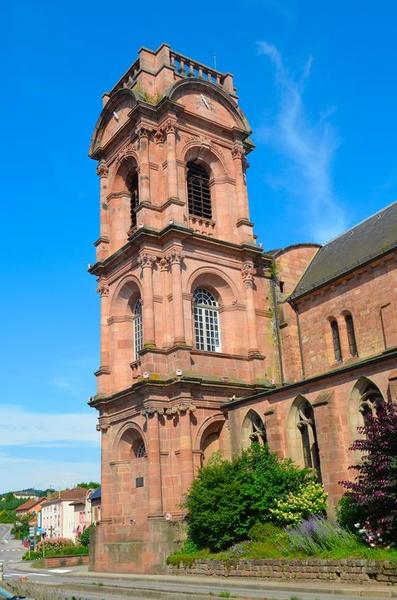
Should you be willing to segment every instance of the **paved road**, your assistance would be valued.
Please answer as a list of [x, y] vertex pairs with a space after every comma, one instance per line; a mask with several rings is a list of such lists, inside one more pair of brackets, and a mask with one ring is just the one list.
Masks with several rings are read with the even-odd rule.
[[[93, 600], [97, 598], [104, 600], [125, 597], [182, 600], [188, 597], [192, 600], [220, 596], [221, 593], [229, 592], [233, 598], [256, 599], [289, 600], [292, 596], [303, 600], [361, 600], [368, 597], [364, 589], [349, 591], [346, 586], [338, 592], [336, 586], [307, 583], [295, 586], [287, 583], [281, 584], [261, 581], [199, 577], [159, 576], [122, 576], [102, 574], [93, 575], [81, 567], [49, 570], [37, 569], [26, 571], [29, 567], [24, 563], [8, 564], [4, 574], [6, 579], [18, 579], [22, 576], [27, 577], [29, 581], [39, 583], [45, 587], [52, 586], [60, 588], [65, 595], [72, 594], [83, 600]], [[370, 595], [372, 599], [390, 597], [391, 588], [380, 590], [372, 587]]]
[[22, 556], [26, 551], [23, 547], [20, 541], [13, 539], [11, 533], [12, 525], [4, 524], [0, 524], [0, 562], [4, 563], [5, 569], [11, 563], [19, 562]]

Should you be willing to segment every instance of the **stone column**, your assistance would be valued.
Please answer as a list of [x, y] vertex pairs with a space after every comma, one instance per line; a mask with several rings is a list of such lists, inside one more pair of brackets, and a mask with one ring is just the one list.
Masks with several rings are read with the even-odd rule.
[[235, 144], [232, 151], [232, 156], [233, 158], [235, 175], [238, 207], [238, 220], [243, 219], [249, 219], [248, 208], [248, 203], [244, 172], [245, 156], [244, 149], [241, 144]]
[[183, 496], [187, 492], [190, 487], [194, 477], [192, 444], [190, 414], [194, 407], [183, 404], [178, 407], [180, 431], [180, 453], [179, 457], [180, 461], [181, 487], [181, 495]]
[[139, 176], [139, 202], [150, 202], [150, 170], [149, 147], [149, 131], [143, 127], [140, 128], [138, 133], [139, 137], [140, 165]]
[[99, 239], [95, 244], [97, 248], [97, 260], [101, 261], [108, 257], [108, 253], [109, 238], [110, 234], [109, 227], [108, 210], [103, 207], [107, 204], [108, 184], [108, 180], [109, 168], [103, 160], [97, 165], [97, 173], [100, 178], [100, 187], [99, 204], [100, 224]]
[[144, 253], [139, 256], [139, 262], [142, 268], [143, 274], [143, 335], [144, 347], [155, 347], [155, 335], [154, 312], [153, 289], [153, 265], [156, 260], [154, 256]]
[[185, 344], [185, 328], [183, 307], [182, 284], [181, 272], [183, 256], [181, 252], [177, 249], [171, 251], [167, 258], [171, 266], [172, 282], [172, 296], [174, 319], [174, 344]]
[[242, 276], [246, 292], [246, 307], [247, 323], [248, 345], [248, 354], [258, 354], [258, 347], [256, 325], [255, 299], [254, 296], [254, 279], [255, 269], [252, 262], [245, 262], [242, 268]]
[[100, 294], [100, 365], [98, 373], [98, 393], [104, 393], [107, 391], [102, 376], [110, 373], [110, 328], [108, 323], [109, 311], [109, 286], [106, 280], [102, 276], [98, 282], [97, 292]]
[[149, 516], [157, 516], [162, 515], [163, 510], [162, 503], [162, 485], [161, 474], [160, 451], [160, 432], [159, 415], [157, 409], [147, 409], [143, 411], [147, 420], [147, 444], [148, 476], [149, 504]]
[[165, 257], [161, 257], [159, 261], [159, 265], [161, 274], [161, 280], [163, 296], [163, 307], [162, 314], [164, 326], [163, 331], [163, 337], [161, 341], [161, 346], [166, 347], [170, 346], [174, 338], [171, 336], [170, 317], [169, 313], [168, 290], [168, 277], [169, 266], [168, 261]]
[[100, 178], [100, 205], [99, 209], [100, 217], [100, 237], [109, 235], [109, 231], [107, 229], [107, 212], [103, 208], [103, 204], [106, 203], [106, 198], [108, 191], [107, 185], [108, 181], [109, 168], [103, 160], [97, 165], [97, 174]]
[[176, 130], [175, 123], [171, 120], [166, 123], [165, 131], [166, 133], [167, 155], [167, 170], [168, 192], [168, 198], [178, 198], [177, 166], [176, 159]]

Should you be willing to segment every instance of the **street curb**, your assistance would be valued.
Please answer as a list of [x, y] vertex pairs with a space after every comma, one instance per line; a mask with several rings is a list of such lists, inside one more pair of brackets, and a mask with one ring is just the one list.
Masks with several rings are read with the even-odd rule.
[[[318, 594], [323, 593], [331, 595], [354, 596], [366, 598], [397, 598], [397, 586], [381, 586], [374, 584], [370, 586], [341, 584], [332, 582], [326, 583], [321, 583], [317, 581], [309, 582], [292, 582], [261, 579], [256, 581], [246, 578], [203, 576], [130, 574], [124, 573], [107, 573], [84, 570], [77, 570], [62, 574], [65, 579], [84, 578], [115, 580], [132, 583], [126, 589], [130, 591], [136, 590], [140, 592], [147, 591], [170, 593], [165, 590], [134, 588], [133, 583], [139, 581], [190, 584], [210, 584], [213, 588], [231, 591], [236, 586], [241, 586], [249, 590], [262, 591], [269, 594], [273, 591]], [[25, 573], [33, 573], [40, 570], [32, 568], [30, 564], [22, 563], [13, 563], [13, 569], [21, 571], [21, 576]], [[88, 589], [104, 589], [105, 585], [101, 586], [93, 586]], [[193, 596], [186, 592], [187, 599]], [[52, 569], [46, 569], [50, 574]], [[65, 585], [69, 584], [65, 580]]]

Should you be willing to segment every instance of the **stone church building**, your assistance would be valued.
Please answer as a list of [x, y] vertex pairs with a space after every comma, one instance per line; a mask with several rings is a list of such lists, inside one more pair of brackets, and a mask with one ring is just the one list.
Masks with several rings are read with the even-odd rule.
[[98, 410], [102, 445], [102, 509], [91, 560], [93, 569], [138, 572], [161, 571], [165, 558], [181, 535], [182, 499], [198, 471], [215, 450], [231, 458], [256, 439], [265, 443], [281, 457], [291, 457], [299, 464], [314, 468], [327, 490], [332, 507], [343, 492], [338, 482], [347, 477], [352, 457], [348, 449], [356, 435], [356, 429], [383, 399], [397, 396], [397, 203], [391, 205], [322, 247], [308, 242], [265, 252], [257, 242], [250, 217], [245, 175], [247, 154], [253, 150], [248, 120], [239, 106], [232, 75], [216, 71], [178, 53], [165, 44], [156, 51], [141, 48], [137, 60], [103, 98], [103, 107], [92, 138], [90, 156], [98, 162], [100, 227], [96, 262], [89, 271], [97, 277], [101, 306], [101, 348], [96, 394], [89, 403]]

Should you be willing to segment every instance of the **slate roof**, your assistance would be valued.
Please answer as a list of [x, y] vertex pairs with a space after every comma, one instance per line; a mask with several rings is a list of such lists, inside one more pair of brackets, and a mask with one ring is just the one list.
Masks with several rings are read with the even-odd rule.
[[397, 202], [393, 203], [320, 248], [307, 268], [289, 299], [293, 300], [348, 272], [397, 247]]
[[92, 493], [90, 497], [91, 502], [94, 500], [101, 500], [101, 487], [97, 487]]

